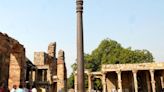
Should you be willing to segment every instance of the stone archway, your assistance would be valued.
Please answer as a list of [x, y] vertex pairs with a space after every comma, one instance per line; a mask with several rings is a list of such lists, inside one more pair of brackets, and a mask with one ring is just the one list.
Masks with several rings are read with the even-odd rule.
[[7, 89], [11, 89], [14, 84], [20, 85], [19, 84], [24, 81], [24, 74], [26, 66], [25, 68], [24, 64], [25, 66], [25, 50], [23, 46], [24, 45], [22, 45], [16, 40], [15, 40], [7, 35], [5, 34], [0, 33], [0, 43], [1, 41], [0, 46], [0, 65], [1, 69], [0, 70], [4, 72], [0, 72], [0, 81], [4, 82], [6, 91], [4, 92], [7, 92]]
[[14, 84], [19, 85], [21, 84], [19, 83], [23, 83], [25, 80], [26, 79], [24, 75], [25, 75], [25, 69], [26, 71], [25, 62], [25, 49], [21, 47], [23, 46], [19, 44], [14, 44], [14, 45], [11, 49], [10, 57], [9, 68], [9, 79], [8, 81], [9, 85], [9, 89], [11, 89]]

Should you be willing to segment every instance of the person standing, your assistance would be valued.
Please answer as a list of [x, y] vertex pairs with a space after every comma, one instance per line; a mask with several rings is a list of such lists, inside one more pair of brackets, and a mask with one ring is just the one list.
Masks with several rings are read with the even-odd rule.
[[16, 92], [16, 90], [17, 86], [15, 85], [13, 85], [13, 87], [10, 92]]
[[4, 85], [4, 83], [2, 82], [0, 82], [0, 92], [5, 92]]
[[16, 92], [24, 92], [23, 89], [23, 88], [22, 84], [20, 84], [18, 89], [16, 89]]
[[30, 91], [34, 92], [38, 92], [37, 91], [35, 84], [32, 86], [32, 90]]
[[28, 84], [24, 83], [23, 87], [23, 91], [25, 92], [29, 92], [29, 88], [30, 89]]

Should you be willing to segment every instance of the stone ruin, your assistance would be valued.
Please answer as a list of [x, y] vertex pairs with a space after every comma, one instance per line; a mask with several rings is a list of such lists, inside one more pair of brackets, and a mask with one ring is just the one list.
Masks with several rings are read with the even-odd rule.
[[43, 52], [35, 52], [34, 55], [34, 65], [36, 65], [38, 69], [38, 72], [40, 73], [37, 74], [39, 83], [37, 84], [39, 85], [41, 89], [43, 89], [47, 88], [49, 91], [50, 92], [56, 92], [60, 90], [65, 91], [63, 92], [67, 92], [67, 73], [66, 69], [64, 52], [63, 50], [60, 50], [58, 54], [58, 58], [56, 58], [56, 43], [50, 43], [48, 47], [48, 51], [47, 53]]
[[[87, 91], [90, 92], [95, 92], [94, 89], [94, 79], [100, 79], [102, 84], [102, 92], [164, 92], [162, 91], [164, 88], [164, 62], [157, 62], [155, 63], [144, 63], [126, 64], [103, 64], [100, 71], [94, 72], [89, 71], [91, 70], [85, 70], [85, 74], [87, 75], [88, 81], [88, 87]], [[78, 92], [77, 83], [77, 73], [75, 70], [74, 77], [74, 90]]]
[[0, 79], [1, 83], [3, 81], [7, 88], [8, 87], [10, 89], [12, 88], [13, 84], [19, 85], [21, 82], [25, 81], [25, 68], [26, 64], [25, 49], [23, 45], [22, 45], [16, 40], [10, 37], [6, 34], [0, 33]]
[[47, 53], [45, 52], [35, 52], [34, 55], [34, 63], [33, 63], [27, 58], [26, 57], [25, 53], [25, 49], [23, 45], [21, 44], [16, 40], [10, 37], [6, 34], [4, 34], [0, 32], [0, 82], [3, 82], [5, 85], [5, 92], [6, 92], [12, 88], [12, 86], [16, 84], [18, 86], [21, 84], [25, 85], [25, 84], [30, 86], [30, 87], [34, 84], [37, 86], [38, 92], [42, 92], [46, 91], [49, 92], [59, 92], [57, 91], [67, 92], [67, 72], [66, 68], [65, 61], [64, 51], [60, 50], [58, 54], [58, 58], [56, 58], [56, 43], [51, 43], [49, 44]]

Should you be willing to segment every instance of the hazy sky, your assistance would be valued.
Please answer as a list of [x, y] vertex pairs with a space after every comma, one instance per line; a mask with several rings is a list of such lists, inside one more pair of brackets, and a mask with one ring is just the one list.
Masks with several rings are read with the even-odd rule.
[[[85, 53], [89, 53], [98, 46], [101, 40], [108, 38], [115, 40], [122, 44], [125, 47], [132, 47], [132, 49], [146, 49], [150, 51], [154, 56], [156, 61], [164, 61], [164, 41], [163, 43], [164, 37], [164, 0], [84, 0], [84, 45]], [[22, 44], [23, 44], [26, 49], [26, 54], [29, 59], [33, 61], [33, 51], [47, 51], [47, 47], [50, 42], [57, 42], [57, 51], [62, 48], [65, 52], [66, 56], [66, 62], [69, 75], [72, 70], [70, 66], [75, 62], [76, 56], [76, 21], [75, 0], [0, 0], [0, 32], [6, 33], [10, 36], [18, 40]]]

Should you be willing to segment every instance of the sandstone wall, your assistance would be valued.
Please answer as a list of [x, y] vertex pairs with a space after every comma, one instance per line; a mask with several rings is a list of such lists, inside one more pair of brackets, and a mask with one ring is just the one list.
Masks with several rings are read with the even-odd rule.
[[47, 56], [45, 52], [34, 52], [34, 64], [37, 65], [45, 65], [46, 63], [46, 56]]
[[58, 74], [57, 73], [57, 67], [56, 54], [56, 42], [53, 42], [49, 44], [47, 52], [48, 53], [48, 57], [47, 61], [46, 61], [50, 68], [50, 72], [52, 76], [51, 77], [54, 75]]
[[65, 64], [65, 60], [64, 51], [60, 50], [58, 53], [57, 66], [57, 79], [58, 77], [57, 86], [57, 91], [67, 92], [67, 80], [66, 73], [67, 75]]
[[25, 48], [16, 40], [12, 38], [5, 34], [1, 33], [0, 34], [0, 64], [1, 62], [0, 67], [0, 81], [3, 81], [4, 82], [6, 87], [7, 87], [7, 85], [10, 90], [14, 84], [17, 84], [18, 85], [25, 80], [25, 75], [24, 77], [25, 71]]
[[[35, 73], [36, 76], [34, 76], [32, 71], [30, 70], [29, 69], [29, 73], [25, 73], [27, 72], [27, 67], [25, 53], [25, 49], [23, 45], [22, 45], [16, 40], [12, 38], [7, 35], [0, 32], [0, 81], [2, 81], [5, 83], [6, 89], [9, 88], [10, 90], [15, 83], [18, 87], [20, 83], [24, 83], [26, 79], [26, 74], [31, 74], [30, 75], [31, 77], [29, 78], [35, 77], [36, 82], [38, 82], [37, 80], [38, 74], [38, 70]], [[43, 52], [35, 52], [34, 55], [34, 64], [35, 64], [37, 69], [42, 69], [43, 66], [43, 70], [47, 70], [46, 75], [47, 73], [47, 79], [45, 82], [41, 82], [40, 86], [43, 83], [45, 83], [44, 86], [47, 85], [46, 87], [50, 87], [49, 91], [47, 92], [57, 92], [57, 90], [51, 90], [54, 89], [64, 89], [65, 92], [67, 92], [67, 74], [65, 62], [64, 51], [59, 51], [58, 58], [57, 60], [56, 56], [56, 43], [50, 43], [48, 47], [47, 53]], [[54, 82], [52, 77], [57, 75], [58, 79], [56, 83], [56, 81]], [[7, 92], [6, 90], [5, 92]]]
[[[38, 75], [39, 73], [40, 72], [44, 72], [42, 71], [46, 70], [47, 79], [46, 81], [42, 81], [42, 83], [44, 83], [44, 85], [42, 84], [38, 84], [40, 88], [46, 87], [50, 88], [48, 90], [48, 92], [57, 92], [55, 89], [57, 88], [56, 83], [53, 82], [53, 76], [56, 76], [57, 74], [57, 66], [56, 51], [56, 43], [54, 42], [52, 43], [50, 43], [48, 47], [47, 53], [45, 52], [35, 52], [34, 55], [34, 63], [38, 68], [39, 72], [38, 70]], [[38, 76], [39, 79], [39, 77], [42, 78], [42, 76], [43, 78], [42, 73], [40, 73], [41, 75]]]

